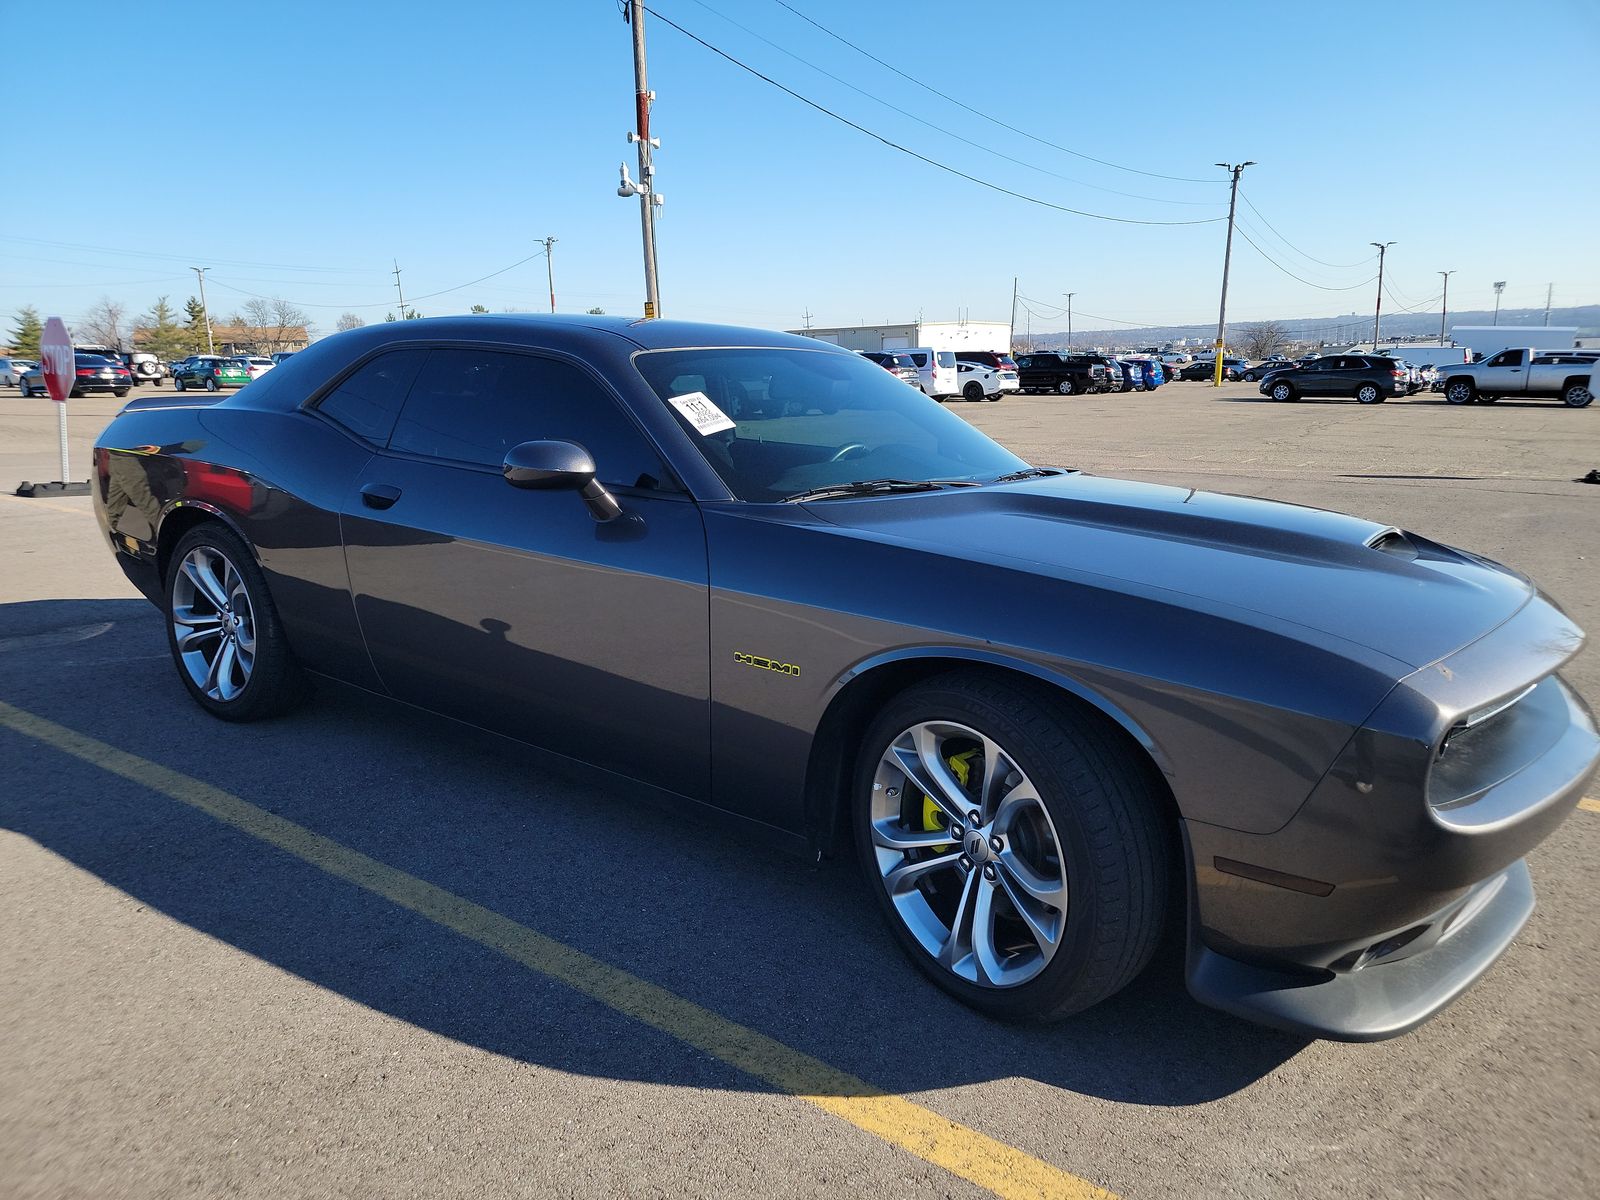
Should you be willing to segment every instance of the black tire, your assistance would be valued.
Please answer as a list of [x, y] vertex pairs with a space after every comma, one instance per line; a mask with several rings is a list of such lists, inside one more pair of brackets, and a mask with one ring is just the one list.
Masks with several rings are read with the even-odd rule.
[[1579, 381], [1574, 381], [1567, 384], [1562, 393], [1562, 400], [1565, 405], [1572, 408], [1581, 408], [1586, 407], [1592, 403], [1594, 396], [1589, 384]]
[[185, 391], [185, 384], [181, 378], [174, 377], [174, 390], [180, 392]]
[[1497, 395], [1478, 393], [1475, 403], [1488, 405], [1496, 403], [1501, 397]]
[[963, 396], [967, 402], [980, 402], [984, 400], [984, 392], [981, 384], [975, 380], [966, 384], [963, 389]]
[[214, 378], [206, 378], [204, 385], [205, 390], [209, 392], [214, 392], [218, 390], [218, 384]]
[[1247, 371], [1243, 374], [1242, 378], [1244, 382], [1255, 382], [1259, 376], [1253, 371]]
[[1273, 401], [1290, 401], [1296, 398], [1295, 390], [1291, 384], [1281, 381], [1274, 384], [1270, 393]]
[[1477, 399], [1477, 391], [1474, 383], [1469, 379], [1452, 379], [1447, 382], [1444, 389], [1446, 402], [1453, 405], [1464, 405], [1472, 403]]
[[31, 398], [32, 394], [31, 388], [26, 380], [19, 380], [19, 386], [22, 398]]
[[1355, 398], [1362, 404], [1380, 404], [1385, 399], [1381, 390], [1375, 383], [1367, 382], [1358, 385], [1355, 392]]
[[1062, 379], [1057, 384], [1055, 388], [1056, 393], [1060, 395], [1074, 395], [1077, 389], [1074, 381], [1070, 379]]
[[113, 389], [113, 394], [118, 398], [124, 398], [129, 394], [130, 388], [121, 388], [119, 389]]
[[[949, 993], [993, 1018], [1047, 1021], [1069, 1016], [1105, 1000], [1131, 982], [1149, 962], [1167, 922], [1174, 843], [1165, 822], [1153, 770], [1100, 718], [1044, 687], [959, 670], [927, 680], [894, 698], [867, 730], [853, 783], [852, 822], [861, 866], [896, 939], [918, 967]], [[995, 740], [1035, 785], [1058, 838], [1063, 873], [1070, 891], [1059, 949], [1032, 978], [1010, 987], [986, 987], [962, 978], [941, 965], [908, 928], [887, 893], [871, 838], [873, 788], [881, 757], [903, 731], [925, 721], [955, 722]]]
[[[239, 537], [219, 521], [205, 521], [182, 536], [169, 557], [164, 585], [165, 614], [169, 645], [180, 680], [199, 705], [213, 715], [229, 721], [246, 722], [281, 715], [304, 701], [308, 686], [287, 641], [263, 575], [251, 551]], [[244, 686], [233, 699], [223, 700], [207, 695], [193, 679], [180, 657], [174, 615], [174, 586], [187, 555], [201, 547], [220, 553], [232, 564], [242, 581], [253, 617], [255, 644], [254, 662]]]

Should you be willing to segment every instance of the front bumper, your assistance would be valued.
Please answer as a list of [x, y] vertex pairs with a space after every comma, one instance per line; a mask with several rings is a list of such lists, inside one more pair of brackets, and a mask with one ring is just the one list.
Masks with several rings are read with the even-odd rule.
[[1473, 888], [1428, 923], [1438, 933], [1425, 951], [1358, 970], [1312, 974], [1243, 962], [1207, 948], [1191, 931], [1186, 976], [1190, 993], [1203, 1003], [1255, 1022], [1297, 1034], [1346, 1041], [1376, 1041], [1398, 1036], [1418, 1027], [1465, 992], [1497, 960], [1529, 918], [1536, 904], [1527, 862], [1521, 860]]

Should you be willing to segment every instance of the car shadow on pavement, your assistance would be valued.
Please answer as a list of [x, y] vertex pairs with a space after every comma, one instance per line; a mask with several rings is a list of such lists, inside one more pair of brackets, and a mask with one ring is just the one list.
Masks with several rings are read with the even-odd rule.
[[[242, 726], [211, 719], [190, 701], [172, 670], [160, 616], [143, 600], [38, 602], [0, 606], [0, 701], [201, 781], [662, 987], [893, 1093], [1018, 1078], [1107, 1100], [1157, 1106], [1195, 1105], [1231, 1094], [1268, 1074], [1307, 1044], [1198, 1006], [1183, 989], [1181, 947], [1169, 943], [1139, 981], [1098, 1008], [1052, 1026], [1012, 1026], [985, 1019], [939, 992], [897, 951], [850, 859], [812, 866], [720, 826], [648, 803], [614, 776], [600, 780], [547, 754], [361, 693], [327, 684], [295, 715]], [[182, 803], [0, 726], [8, 775], [0, 823], [154, 910], [316, 985], [423, 1029], [497, 1054], [569, 1072], [672, 1085], [764, 1090], [765, 1085], [465, 938]]]

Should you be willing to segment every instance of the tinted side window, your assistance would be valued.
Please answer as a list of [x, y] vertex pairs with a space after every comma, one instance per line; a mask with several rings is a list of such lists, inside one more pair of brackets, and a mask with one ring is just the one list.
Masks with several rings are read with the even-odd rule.
[[408, 389], [426, 355], [427, 351], [412, 349], [381, 354], [359, 368], [317, 404], [318, 411], [359, 436], [378, 445], [384, 444], [390, 436]]
[[389, 440], [389, 449], [499, 468], [509, 448], [528, 440], [561, 439], [581, 443], [594, 458], [600, 481], [621, 486], [653, 486], [664, 474], [658, 458], [643, 434], [590, 376], [570, 364], [532, 355], [463, 349], [430, 350]]
[[1511, 366], [1517, 364], [1520, 359], [1520, 351], [1506, 351], [1491, 358], [1487, 365], [1493, 367]]

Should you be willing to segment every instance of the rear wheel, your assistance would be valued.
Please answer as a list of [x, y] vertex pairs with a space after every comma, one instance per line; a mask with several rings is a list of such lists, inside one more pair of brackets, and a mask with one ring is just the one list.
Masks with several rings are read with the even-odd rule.
[[866, 734], [854, 784], [854, 823], [861, 865], [897, 941], [920, 969], [957, 998], [995, 1017], [1033, 1019], [1061, 1018], [1091, 1006], [1120, 990], [1142, 970], [1155, 948], [1165, 918], [1171, 852], [1152, 775], [1113, 732], [1048, 690], [958, 671], [920, 684], [892, 701]]
[[214, 378], [206, 378], [204, 385], [205, 391], [214, 392], [218, 390], [218, 384]]
[[1579, 382], [1568, 383], [1562, 394], [1563, 403], [1568, 407], [1579, 408], [1588, 406], [1594, 399], [1593, 393], [1589, 385]]
[[1059, 381], [1056, 387], [1056, 392], [1061, 395], [1071, 395], [1075, 393], [1076, 389], [1074, 382], [1070, 379], [1064, 379]]
[[211, 714], [232, 721], [249, 721], [283, 713], [303, 699], [306, 685], [286, 640], [262, 573], [245, 543], [220, 522], [208, 521], [185, 533], [171, 554], [166, 583], [169, 646], [183, 683], [195, 700]]
[[1382, 393], [1376, 384], [1368, 382], [1358, 386], [1355, 393], [1355, 397], [1361, 404], [1372, 404], [1381, 403], [1384, 398]]
[[976, 381], [971, 381], [963, 387], [963, 397], [969, 402], [981, 402], [984, 398], [984, 393], [982, 385]]
[[1463, 405], [1471, 403], [1476, 399], [1476, 387], [1470, 380], [1462, 379], [1448, 381], [1445, 388], [1445, 398], [1448, 403], [1454, 405]]

